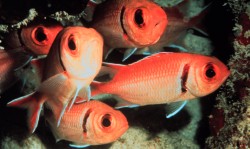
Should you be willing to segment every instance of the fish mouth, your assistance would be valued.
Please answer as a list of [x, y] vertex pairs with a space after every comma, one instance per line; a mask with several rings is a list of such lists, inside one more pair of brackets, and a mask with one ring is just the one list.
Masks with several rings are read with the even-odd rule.
[[[121, 27], [123, 31], [126, 40], [127, 40], [131, 43], [136, 47], [142, 47], [151, 45], [155, 43], [159, 40], [161, 35], [162, 35], [165, 28], [167, 22], [167, 18], [166, 17], [162, 17], [156, 16], [155, 15], [151, 13], [151, 8], [146, 7], [142, 6], [138, 6], [132, 8], [128, 7], [128, 8], [123, 7], [121, 12], [120, 19]], [[164, 16], [166, 16], [165, 12], [164, 11]]]
[[38, 45], [47, 45], [48, 43], [48, 33], [47, 29], [43, 26], [39, 26], [35, 28], [34, 29], [32, 32], [32, 38], [34, 43]]

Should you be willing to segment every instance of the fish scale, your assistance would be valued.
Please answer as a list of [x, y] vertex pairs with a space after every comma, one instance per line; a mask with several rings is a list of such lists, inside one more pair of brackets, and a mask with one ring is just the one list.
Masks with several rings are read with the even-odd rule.
[[[175, 63], [172, 65], [166, 65], [168, 61], [171, 62], [175, 58], [169, 58], [169, 59], [157, 57], [150, 59], [145, 63], [138, 62], [135, 64], [127, 66], [127, 69], [124, 69], [116, 74], [116, 77], [110, 82], [109, 86], [114, 86], [111, 91], [106, 91], [115, 94], [119, 94], [123, 92], [122, 98], [128, 99], [132, 99], [133, 103], [138, 103], [138, 101], [144, 100], [148, 101], [144, 104], [153, 104], [156, 100], [151, 101], [152, 97], [157, 98], [159, 102], [163, 101], [166, 102], [166, 97], [171, 99], [175, 99], [181, 92], [180, 87], [181, 74], [178, 72], [182, 72], [183, 67], [179, 67], [183, 64], [183, 58], [181, 64], [179, 60], [175, 59]], [[167, 82], [172, 82], [169, 88], [163, 88]], [[153, 90], [161, 90], [161, 92], [151, 92]], [[177, 80], [174, 82], [171, 80]], [[150, 69], [145, 69], [145, 67], [148, 68]], [[175, 75], [178, 74], [180, 75]]]
[[[38, 72], [41, 72], [42, 82], [38, 89], [34, 92], [28, 95], [15, 99], [7, 104], [9, 106], [13, 106], [23, 108], [28, 108], [28, 121], [30, 132], [33, 133], [37, 127], [41, 110], [44, 103], [51, 107], [53, 113], [57, 119], [57, 125], [60, 126], [60, 121], [65, 111], [69, 111], [74, 103], [77, 96], [81, 97], [81, 99], [85, 101], [89, 99], [90, 95], [90, 83], [94, 78], [98, 72], [101, 66], [103, 45], [103, 40], [100, 34], [91, 28], [87, 28], [78, 26], [80, 27], [68, 27], [63, 29], [57, 36], [52, 46], [48, 55], [45, 59], [41, 59], [41, 61], [31, 61], [32, 64]], [[77, 102], [83, 102], [82, 100]], [[43, 64], [45, 64], [43, 68]]]
[[18, 79], [16, 75], [15, 74], [19, 68], [21, 68], [27, 64], [30, 60], [31, 59], [30, 56], [26, 55], [27, 54], [23, 52], [18, 49], [10, 51], [3, 49], [4, 50], [0, 50], [0, 89], [0, 95], [14, 84], [16, 83]]
[[[102, 94], [112, 94], [117, 96], [128, 102], [135, 104], [142, 105], [160, 104], [192, 99], [196, 97], [204, 96], [214, 91], [223, 83], [230, 73], [226, 66], [216, 58], [196, 54], [182, 53], [169, 53], [163, 52], [145, 58], [132, 64], [127, 65], [118, 65], [114, 66], [111, 64], [105, 64], [106, 67], [110, 67], [117, 70], [117, 71], [111, 81], [102, 83], [100, 82], [92, 83], [93, 92], [92, 93], [93, 98], [95, 99], [95, 95]], [[205, 77], [207, 69], [214, 69], [211, 71], [216, 71], [216, 76], [210, 80]]]
[[[116, 48], [135, 48], [148, 46], [153, 44], [158, 41], [164, 30], [167, 24], [167, 16], [162, 8], [151, 1], [147, 0], [109, 0], [97, 6], [91, 26], [94, 28], [101, 34], [103, 35], [105, 45], [104, 56], [109, 54], [108, 50]], [[138, 10], [142, 12], [138, 15], [142, 21], [140, 25], [136, 20], [136, 11]]]
[[[90, 101], [79, 104], [75, 104], [70, 111], [66, 111], [62, 118], [60, 126], [57, 126], [57, 121], [54, 114], [50, 114], [46, 113], [47, 108], [45, 111], [45, 118], [48, 122], [50, 126], [54, 136], [56, 137], [57, 141], [62, 140], [60, 139], [71, 141], [76, 146], [87, 145], [91, 145], [104, 144], [109, 143], [115, 140], [123, 134], [128, 128], [128, 123], [126, 117], [119, 111], [115, 110], [107, 105], [101, 102], [97, 101]], [[112, 121], [110, 121], [111, 125], [106, 128], [102, 125], [102, 120], [106, 114], [110, 114]], [[86, 128], [86, 132], [84, 131], [84, 127]], [[109, 127], [111, 127], [109, 131]]]

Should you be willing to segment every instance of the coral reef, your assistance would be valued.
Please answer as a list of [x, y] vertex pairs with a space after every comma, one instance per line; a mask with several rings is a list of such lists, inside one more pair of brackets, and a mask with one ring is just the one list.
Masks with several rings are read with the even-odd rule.
[[29, 149], [33, 148], [40, 149], [46, 149], [46, 148], [42, 143], [40, 139], [35, 135], [33, 135], [24, 140], [20, 143], [19, 143], [14, 139], [9, 137], [5, 137], [2, 141], [1, 144], [1, 148], [4, 149], [9, 149], [18, 148]]
[[[235, 26], [236, 36], [235, 40], [233, 44], [235, 52], [231, 57], [228, 64], [230, 68], [231, 75], [216, 98], [217, 102], [215, 109], [218, 112], [214, 112], [210, 117], [212, 131], [215, 132], [213, 136], [209, 137], [206, 142], [208, 148], [240, 148], [244, 149], [250, 147], [250, 83], [250, 46], [249, 42], [242, 42], [242, 38], [238, 38], [239, 36], [244, 35], [244, 40], [249, 41], [250, 37], [245, 35], [248, 34], [250, 13], [249, 14], [250, 3], [243, 5], [247, 7], [246, 12], [241, 14], [243, 8], [242, 7], [243, 1], [241, 3], [231, 2], [230, 3], [232, 10], [236, 15], [240, 14], [237, 22]], [[243, 14], [245, 16], [246, 13], [249, 16], [242, 19]]]

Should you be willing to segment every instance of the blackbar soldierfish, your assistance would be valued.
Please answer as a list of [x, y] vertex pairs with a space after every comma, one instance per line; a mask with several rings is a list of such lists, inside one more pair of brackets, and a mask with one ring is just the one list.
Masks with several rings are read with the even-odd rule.
[[[84, 100], [88, 100], [90, 96], [90, 88], [89, 86], [92, 81], [101, 68], [102, 58], [103, 44], [103, 40], [100, 34], [91, 28], [79, 27], [67, 27], [60, 32], [56, 38], [53, 44], [47, 57], [46, 56], [45, 62], [42, 73], [42, 82], [40, 86], [37, 91], [28, 95], [19, 98], [14, 100], [7, 105], [10, 106], [15, 106], [27, 108], [29, 109], [29, 118], [28, 122], [29, 126], [31, 132], [34, 132], [38, 122], [41, 109], [44, 102], [48, 105], [56, 108], [52, 109], [54, 113], [61, 113], [56, 116], [58, 124], [60, 124], [60, 120], [67, 107], [69, 111], [75, 100], [78, 95]], [[40, 66], [38, 62], [32, 60], [32, 64], [37, 67], [38, 71]]]
[[208, 12], [211, 5], [211, 3], [204, 7], [199, 13], [194, 16], [190, 18], [187, 18], [184, 13], [180, 10], [184, 10], [188, 11], [184, 8], [186, 4], [187, 5], [188, 5], [186, 1], [184, 1], [176, 6], [175, 6], [168, 8], [164, 8], [164, 10], [168, 16], [168, 25], [166, 29], [164, 31], [161, 37], [157, 43], [142, 49], [137, 49], [136, 53], [138, 54], [149, 55], [163, 51], [165, 47], [169, 47], [178, 48], [179, 51], [183, 51], [185, 52], [189, 49], [185, 49], [185, 45], [181, 42], [187, 33], [189, 28], [190, 29], [194, 29], [196, 30], [205, 36], [208, 36], [207, 33], [200, 29], [200, 25], [201, 21], [205, 16]]
[[18, 50], [17, 51], [15, 50], [7, 51], [3, 49], [1, 50], [0, 51], [0, 94], [1, 94], [17, 82], [18, 78], [15, 73], [20, 68], [27, 64], [30, 60], [30, 57], [24, 53]]
[[[104, 37], [105, 45], [106, 46], [111, 49], [118, 48], [135, 48], [148, 46], [153, 44], [157, 42], [165, 29], [167, 24], [167, 16], [163, 9], [159, 6], [151, 1], [145, 0], [110, 0], [98, 5], [94, 14], [92, 23], [92, 27], [96, 29]], [[105, 55], [107, 51], [103, 51]]]
[[90, 101], [82, 103], [73, 105], [71, 111], [66, 111], [62, 118], [60, 126], [57, 126], [57, 121], [54, 116], [52, 112], [46, 112], [47, 111], [45, 108], [45, 117], [48, 122], [53, 133], [57, 141], [61, 140], [65, 140], [70, 141], [74, 143], [69, 146], [76, 147], [82, 147], [92, 145], [98, 145], [103, 144], [110, 143], [118, 139], [121, 135], [125, 133], [128, 128], [128, 123], [126, 118], [120, 111], [116, 110], [105, 104], [101, 102], [97, 101]]
[[16, 49], [24, 50], [32, 55], [47, 55], [55, 38], [59, 32], [63, 29], [63, 26], [59, 23], [55, 21], [53, 21], [43, 20], [43, 23], [34, 22], [30, 24], [27, 26], [21, 28], [20, 31], [14, 31], [9, 34], [5, 39], [3, 43], [7, 50]]
[[145, 105], [169, 103], [191, 99], [207, 95], [218, 89], [225, 80], [229, 76], [230, 72], [226, 66], [216, 58], [196, 54], [180, 53], [166, 53], [162, 52], [145, 58], [139, 61], [129, 65], [105, 64], [108, 67], [116, 70], [117, 72], [111, 81], [102, 83], [98, 82], [92, 82], [92, 96], [97, 95], [96, 99], [100, 93], [105, 94], [112, 94], [121, 98], [116, 106], [117, 107], [128, 107], [132, 105]]

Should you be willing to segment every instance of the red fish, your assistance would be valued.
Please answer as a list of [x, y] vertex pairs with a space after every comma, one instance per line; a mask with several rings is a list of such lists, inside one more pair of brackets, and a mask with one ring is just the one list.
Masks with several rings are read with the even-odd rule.
[[48, 122], [53, 133], [57, 141], [64, 140], [74, 142], [69, 146], [76, 147], [80, 147], [92, 145], [98, 145], [103, 144], [110, 143], [118, 139], [121, 135], [125, 133], [128, 128], [128, 123], [126, 118], [120, 111], [116, 110], [105, 104], [101, 102], [97, 101], [90, 101], [79, 104], [74, 104], [70, 111], [66, 111], [62, 118], [60, 126], [58, 128], [56, 119], [53, 114], [48, 112], [47, 113], [45, 109], [45, 117]]
[[115, 69], [116, 72], [112, 80], [108, 82], [92, 82], [92, 93], [93, 99], [99, 99], [98, 94], [111, 94], [119, 98], [116, 107], [127, 107], [135, 105], [147, 105], [169, 103], [187, 100], [208, 95], [218, 89], [226, 79], [230, 73], [227, 67], [215, 57], [210, 57], [196, 54], [180, 53], [166, 53], [162, 52], [145, 58], [139, 61], [129, 65], [109, 64], [105, 64], [108, 68]]
[[59, 31], [63, 29], [62, 25], [57, 22], [53, 21], [53, 22], [46, 20], [42, 22], [44, 23], [32, 23], [30, 24], [26, 27], [21, 28], [21, 31], [14, 31], [9, 34], [6, 38], [4, 42], [6, 49], [10, 50], [13, 49], [18, 49], [18, 48], [22, 49], [26, 51], [32, 55], [47, 55], [54, 40]]
[[10, 87], [16, 83], [18, 79], [15, 75], [15, 74], [19, 68], [24, 67], [22, 66], [26, 65], [26, 62], [30, 61], [30, 57], [25, 54], [25, 53], [19, 51], [11, 50], [13, 51], [0, 50], [0, 95]]
[[[196, 30], [205, 36], [209, 35], [206, 33], [201, 29], [197, 26], [207, 13], [209, 9], [208, 8], [211, 4], [211, 3], [203, 8], [198, 14], [190, 18], [186, 18], [184, 14], [181, 11], [182, 7], [185, 7], [182, 5], [186, 5], [183, 1], [181, 4], [168, 8], [164, 8], [164, 10], [168, 16], [168, 26], [164, 31], [164, 32], [158, 42], [154, 44], [143, 49], [137, 49], [136, 53], [138, 54], [149, 55], [163, 51], [165, 47], [171, 47], [179, 49], [180, 51], [187, 52], [188, 49], [184, 49], [187, 47], [180, 41], [186, 36], [188, 29], [194, 29]], [[131, 52], [129, 51], [128, 51], [126, 52]]]
[[[145, 0], [109, 0], [97, 6], [91, 26], [101, 33], [104, 38], [105, 44], [109, 49], [120, 48], [138, 48], [148, 46], [153, 44], [157, 42], [165, 29], [167, 24], [167, 16], [163, 9], [159, 6], [151, 1]], [[104, 51], [105, 56], [109, 52]]]
[[96, 8], [97, 6], [98, 5], [102, 3], [104, 3], [102, 2], [106, 0], [89, 0], [83, 12], [84, 12], [85, 15], [83, 16], [84, 20], [85, 20], [89, 22], [93, 20], [93, 16]]
[[[47, 105], [51, 107], [57, 107], [52, 109], [54, 113], [61, 113], [55, 116], [59, 126], [60, 120], [66, 108], [70, 109], [74, 102], [77, 96], [81, 97], [84, 100], [88, 100], [90, 96], [90, 88], [89, 86], [92, 81], [101, 68], [102, 58], [103, 44], [103, 40], [100, 34], [93, 29], [89, 28], [81, 27], [69, 27], [62, 30], [57, 36], [52, 46], [48, 55], [45, 60], [45, 64], [43, 68], [42, 77], [42, 82], [40, 86], [36, 92], [31, 94], [14, 100], [7, 105], [10, 106], [16, 106], [30, 109], [29, 110], [29, 117], [28, 121], [29, 127], [31, 132], [33, 132], [37, 126], [42, 105], [46, 102]], [[39, 71], [40, 64], [36, 61], [32, 61], [32, 64], [37, 66], [37, 70]]]

